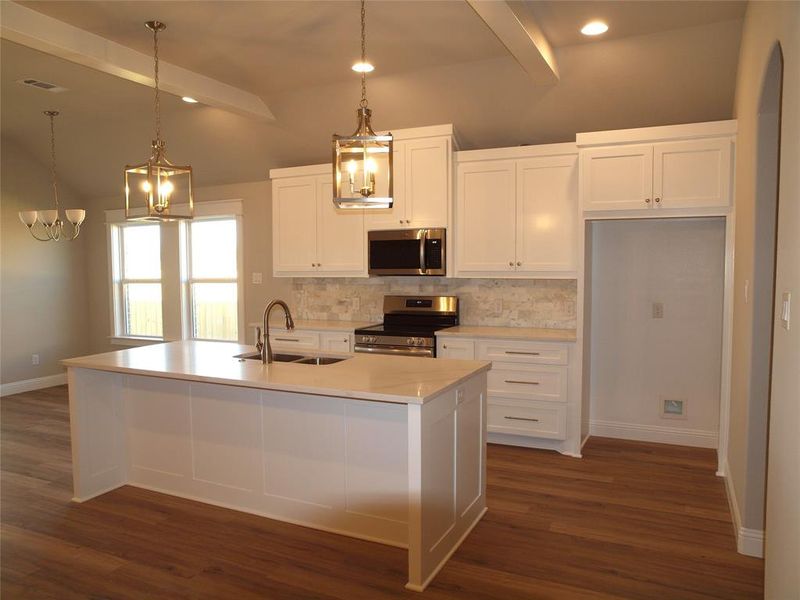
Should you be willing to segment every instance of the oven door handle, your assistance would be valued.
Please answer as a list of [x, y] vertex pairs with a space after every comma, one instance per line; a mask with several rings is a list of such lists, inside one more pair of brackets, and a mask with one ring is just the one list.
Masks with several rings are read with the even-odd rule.
[[427, 229], [423, 229], [420, 233], [421, 233], [419, 240], [420, 240], [420, 249], [419, 253], [420, 263], [420, 273], [425, 274], [427, 270], [426, 259], [426, 242], [428, 238], [428, 233]]
[[413, 348], [397, 346], [382, 346], [378, 347], [372, 346], [364, 346], [354, 345], [354, 353], [362, 353], [411, 356], [424, 357], [434, 357], [433, 348]]

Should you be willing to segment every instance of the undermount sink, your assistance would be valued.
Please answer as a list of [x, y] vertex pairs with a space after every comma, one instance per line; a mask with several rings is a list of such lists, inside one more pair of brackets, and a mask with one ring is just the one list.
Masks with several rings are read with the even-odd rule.
[[295, 361], [299, 364], [322, 365], [328, 365], [337, 363], [348, 359], [345, 358], [327, 357], [320, 356], [312, 357], [307, 357], [301, 360]]
[[[319, 356], [308, 356], [293, 354], [273, 353], [273, 362], [280, 362], [301, 364], [314, 365], [328, 365], [337, 363], [348, 359], [346, 358]], [[248, 360], [261, 360], [261, 356], [259, 352], [249, 352], [233, 356], [241, 361]]]

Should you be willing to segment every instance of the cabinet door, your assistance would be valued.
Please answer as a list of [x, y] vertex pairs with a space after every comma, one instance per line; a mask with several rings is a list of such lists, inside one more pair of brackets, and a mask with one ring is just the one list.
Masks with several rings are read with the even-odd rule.
[[395, 142], [393, 154], [393, 207], [388, 209], [367, 209], [365, 217], [365, 223], [366, 231], [401, 229], [411, 227], [407, 223], [405, 197], [406, 175], [405, 146], [406, 142]]
[[366, 243], [364, 233], [364, 210], [340, 209], [333, 204], [333, 188], [331, 177], [321, 176], [316, 180], [318, 199], [318, 244], [317, 261], [320, 274], [333, 275], [366, 276]]
[[654, 203], [656, 208], [691, 208], [728, 206], [730, 202], [731, 156], [731, 141], [727, 139], [708, 139], [655, 144], [654, 149], [654, 168], [653, 187]]
[[320, 335], [320, 349], [324, 351], [339, 352], [352, 352], [352, 334], [345, 332], [322, 332]]
[[461, 163], [458, 168], [456, 229], [455, 233], [457, 245], [456, 260], [456, 271], [460, 274], [478, 273], [500, 275], [514, 271], [515, 257], [516, 204], [515, 191], [515, 163], [511, 161], [486, 161], [473, 163]]
[[517, 198], [516, 267], [518, 272], [574, 272], [577, 268], [577, 228], [578, 216], [577, 155], [533, 158], [519, 161], [517, 165]]
[[581, 202], [583, 210], [599, 210], [606, 211], [640, 209], [649, 209], [652, 205], [652, 189], [653, 145], [648, 145], [624, 146], [592, 148], [581, 151]]
[[272, 229], [273, 233], [273, 270], [276, 275], [315, 271], [317, 259], [317, 232], [316, 228], [317, 218], [317, 177], [309, 176], [274, 180], [272, 201], [273, 219]]
[[405, 141], [405, 153], [404, 162], [405, 170], [404, 197], [407, 226], [421, 228], [438, 227], [445, 228], [448, 224], [448, 214], [450, 179], [450, 140], [445, 137]]

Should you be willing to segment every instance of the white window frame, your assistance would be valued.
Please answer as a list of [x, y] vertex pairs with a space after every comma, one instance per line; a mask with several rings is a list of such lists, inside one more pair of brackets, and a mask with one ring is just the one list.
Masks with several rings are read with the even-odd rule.
[[[241, 201], [225, 201], [202, 204], [201, 214], [197, 214], [197, 205], [194, 221], [224, 221], [234, 220], [236, 225], [237, 255], [236, 278], [193, 278], [191, 271], [191, 222], [183, 221], [180, 225], [180, 262], [181, 284], [181, 311], [182, 335], [183, 339], [191, 339], [204, 340], [193, 336], [192, 291], [192, 283], [237, 283], [237, 342], [244, 344], [246, 335], [244, 312], [244, 302], [243, 227], [241, 211]], [[233, 341], [212, 339], [206, 341]]]
[[[183, 255], [180, 228], [175, 222], [161, 223], [161, 236], [162, 332], [164, 337], [158, 338], [126, 336], [120, 321], [123, 317], [121, 287], [115, 285], [121, 272], [115, 254], [120, 253], [113, 248], [120, 248], [119, 227], [141, 225], [125, 220], [125, 209], [111, 209], [106, 211], [110, 314], [110, 342], [116, 345], [136, 346], [180, 339], [191, 339], [191, 316], [186, 310], [187, 296], [184, 291], [182, 268]], [[244, 269], [243, 202], [239, 199], [194, 203], [194, 214], [197, 219], [218, 217], [235, 218], [237, 225], [237, 263], [238, 331], [239, 343], [245, 343], [246, 334], [245, 327]]]
[[[161, 269], [162, 278], [156, 279], [125, 279], [124, 272], [123, 229], [150, 225], [154, 223], [118, 222], [110, 222], [108, 228], [108, 251], [111, 309], [110, 313], [112, 341], [127, 345], [135, 345], [139, 342], [148, 343], [156, 343], [164, 340], [164, 300], [163, 265]], [[161, 286], [162, 296], [162, 336], [140, 336], [132, 335], [127, 332], [125, 322], [124, 289], [125, 283], [157, 283]]]

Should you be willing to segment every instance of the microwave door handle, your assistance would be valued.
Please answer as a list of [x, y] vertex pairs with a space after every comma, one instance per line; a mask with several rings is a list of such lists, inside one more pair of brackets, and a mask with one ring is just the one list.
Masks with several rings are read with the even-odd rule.
[[422, 230], [420, 238], [420, 272], [424, 274], [427, 270], [426, 265], [426, 243], [428, 234], [427, 230]]

